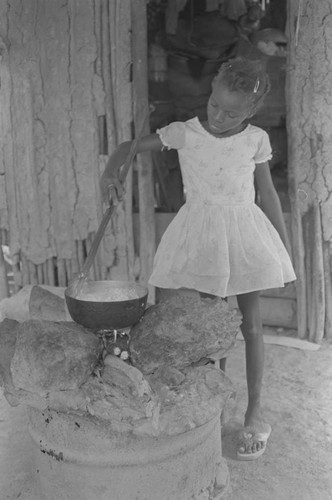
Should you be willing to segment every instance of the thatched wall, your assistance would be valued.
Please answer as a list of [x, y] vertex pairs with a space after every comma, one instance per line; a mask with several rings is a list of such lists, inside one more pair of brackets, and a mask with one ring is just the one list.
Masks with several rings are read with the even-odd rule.
[[[138, 0], [133, 7], [131, 0], [71, 0], [65, 3], [59, 0], [9, 0], [0, 4], [1, 66], [0, 120], [1, 132], [0, 165], [0, 228], [10, 247], [14, 262], [15, 280], [17, 286], [27, 283], [55, 284], [65, 286], [70, 278], [82, 265], [105, 208], [101, 204], [98, 180], [107, 158], [119, 142], [133, 138], [133, 122], [138, 126], [147, 103], [147, 90], [143, 83], [146, 70], [146, 52], [145, 1]], [[146, 213], [142, 222], [143, 241], [140, 260], [135, 253], [133, 242], [132, 205], [132, 174], [128, 176], [126, 198], [109, 227], [91, 275], [95, 279], [139, 279], [145, 282], [151, 267], [154, 245], [154, 230], [151, 226], [153, 206], [150, 202], [152, 189], [151, 163], [148, 159], [138, 161], [141, 207]]]

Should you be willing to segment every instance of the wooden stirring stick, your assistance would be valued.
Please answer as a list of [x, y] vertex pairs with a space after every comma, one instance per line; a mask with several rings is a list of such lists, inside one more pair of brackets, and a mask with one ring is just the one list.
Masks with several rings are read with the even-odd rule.
[[[114, 192], [114, 187], [110, 186], [110, 205], [104, 214], [93, 241], [85, 262], [78, 276], [70, 283], [71, 295], [75, 297], [78, 295], [88, 277], [89, 271], [93, 262], [106, 228], [116, 208], [113, 199], [117, 198]], [[119, 179], [122, 185], [125, 180], [131, 165], [137, 152], [139, 142], [144, 132], [146, 124], [150, 114], [151, 113], [147, 112], [144, 120], [138, 134], [132, 142], [128, 155], [124, 164], [119, 173]]]

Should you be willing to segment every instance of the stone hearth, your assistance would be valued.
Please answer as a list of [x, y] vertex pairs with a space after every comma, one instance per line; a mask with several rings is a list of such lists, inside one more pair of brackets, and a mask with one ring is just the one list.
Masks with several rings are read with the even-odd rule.
[[[141, 321], [130, 329], [128, 347], [129, 359], [125, 361], [114, 355], [102, 338], [72, 322], [47, 320], [42, 310], [40, 320], [35, 311], [34, 318], [19, 322], [14, 319], [6, 319], [0, 323], [0, 373], [5, 396], [11, 405], [25, 404], [30, 407], [29, 430], [35, 447], [36, 475], [42, 500], [93, 500], [208, 500], [226, 498], [229, 492], [227, 465], [221, 454], [220, 416], [233, 392], [232, 384], [222, 371], [216, 369], [210, 359], [225, 356], [234, 343], [241, 319], [220, 299], [203, 299], [196, 293], [175, 292], [163, 295], [159, 303], [148, 308]], [[53, 303], [62, 308], [63, 304], [57, 300]]]

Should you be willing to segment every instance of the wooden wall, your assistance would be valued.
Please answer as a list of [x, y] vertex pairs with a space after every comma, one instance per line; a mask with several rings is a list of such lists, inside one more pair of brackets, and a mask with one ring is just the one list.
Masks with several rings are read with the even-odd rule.
[[332, 63], [332, 35], [331, 0], [321, 0], [317, 3], [310, 0], [288, 0], [288, 27], [289, 49], [287, 72], [287, 121], [289, 150], [288, 159], [290, 195], [292, 206], [292, 226], [294, 259], [297, 275], [298, 336], [302, 338], [307, 337], [313, 341], [320, 342], [323, 337], [332, 337], [332, 283], [331, 279], [332, 261], [332, 173], [331, 165], [332, 151], [332, 89], [331, 85]]

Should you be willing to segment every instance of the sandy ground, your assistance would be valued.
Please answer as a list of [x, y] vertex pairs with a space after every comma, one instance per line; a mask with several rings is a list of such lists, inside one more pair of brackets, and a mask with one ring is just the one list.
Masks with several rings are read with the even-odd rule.
[[235, 459], [236, 435], [233, 429], [240, 428], [246, 405], [244, 350], [244, 342], [238, 342], [228, 361], [227, 371], [237, 390], [237, 397], [232, 420], [225, 426], [223, 441], [223, 454], [227, 459], [230, 471], [234, 500], [332, 500], [332, 345], [324, 344], [319, 351], [311, 352], [266, 344], [266, 366], [264, 382], [263, 402], [264, 418], [273, 426], [266, 453], [255, 462], [240, 462]]
[[[319, 351], [312, 352], [266, 344], [266, 373], [264, 381], [264, 392], [263, 407], [266, 420], [272, 425], [273, 429], [265, 454], [255, 462], [238, 462], [235, 458], [236, 430], [240, 428], [246, 404], [245, 370], [244, 359], [244, 341], [238, 341], [228, 360], [227, 371], [233, 382], [237, 392], [237, 399], [233, 406], [231, 418], [224, 428], [223, 451], [229, 466], [234, 500], [331, 500], [332, 496], [332, 345], [324, 344]], [[33, 465], [30, 440], [26, 430], [25, 408], [10, 408], [5, 399], [0, 395], [0, 500], [36, 500], [37, 496], [30, 478]]]

